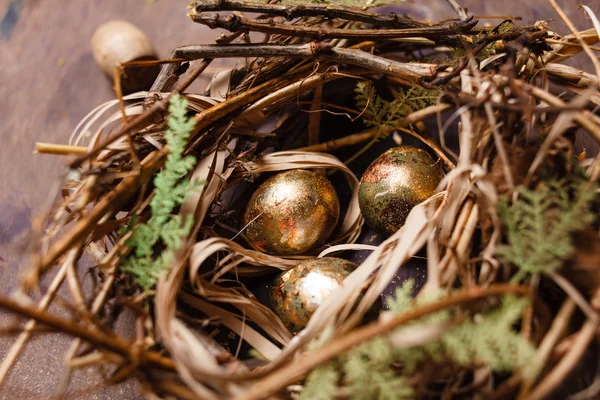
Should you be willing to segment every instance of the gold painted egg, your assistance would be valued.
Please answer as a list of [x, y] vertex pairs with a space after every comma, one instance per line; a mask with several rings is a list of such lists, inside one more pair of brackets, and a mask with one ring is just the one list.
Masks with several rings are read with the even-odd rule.
[[388, 150], [375, 160], [367, 169], [361, 178], [358, 195], [360, 208], [367, 224], [377, 231], [389, 235], [394, 233], [403, 226], [411, 209], [434, 194], [437, 187], [442, 178], [442, 171], [438, 163], [434, 161], [426, 151], [408, 146], [400, 146]]
[[271, 307], [291, 332], [295, 334], [304, 328], [315, 311], [333, 291], [340, 287], [344, 279], [358, 266], [344, 259], [329, 257], [304, 260], [278, 276], [270, 289], [270, 299]]
[[312, 171], [297, 169], [280, 173], [266, 180], [253, 195], [248, 204], [243, 219], [243, 226], [246, 227], [245, 234], [253, 247], [265, 253], [281, 255], [299, 255], [315, 249], [324, 244], [335, 228], [339, 219], [340, 209], [339, 202], [335, 189], [326, 178]]

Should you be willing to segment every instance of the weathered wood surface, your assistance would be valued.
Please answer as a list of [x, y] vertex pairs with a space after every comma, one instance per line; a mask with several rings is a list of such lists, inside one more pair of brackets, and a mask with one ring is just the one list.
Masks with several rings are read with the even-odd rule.
[[[113, 97], [111, 85], [94, 63], [90, 47], [90, 39], [96, 27], [111, 19], [125, 19], [135, 24], [147, 33], [161, 57], [166, 57], [175, 46], [194, 43], [211, 43], [217, 33], [190, 21], [186, 16], [187, 1], [161, 0], [150, 6], [146, 0], [58, 0], [50, 1], [28, 0], [0, 0], [0, 44], [0, 291], [7, 294], [15, 284], [20, 270], [26, 267], [27, 259], [28, 230], [33, 217], [47, 206], [57, 178], [62, 173], [65, 160], [55, 156], [32, 155], [34, 141], [65, 143], [76, 124], [93, 107]], [[51, 398], [64, 378], [63, 355], [70, 342], [66, 336], [44, 335], [36, 338], [29, 344], [0, 392], [0, 398], [39, 399]], [[544, 19], [556, 19], [551, 25], [560, 33], [569, 32], [546, 0], [510, 0], [500, 1], [478, 0], [458, 0], [461, 4], [477, 15], [518, 15], [529, 23]], [[68, 399], [130, 399], [139, 397], [137, 384], [129, 383], [109, 388], [98, 386], [98, 378], [92, 375], [77, 372], [69, 388]], [[451, 18], [455, 15], [444, 0], [410, 0], [398, 9], [420, 19]], [[574, 0], [557, 1], [581, 29], [592, 27], [591, 23]], [[4, 357], [13, 342], [12, 338], [0, 336], [0, 359]], [[0, 327], [10, 322], [10, 316], [0, 312]], [[598, 12], [600, 5], [596, 0], [586, 0]], [[586, 64], [585, 57], [579, 57], [576, 64], [580, 67]], [[127, 320], [120, 323], [126, 330]], [[500, 20], [488, 20], [492, 24]]]

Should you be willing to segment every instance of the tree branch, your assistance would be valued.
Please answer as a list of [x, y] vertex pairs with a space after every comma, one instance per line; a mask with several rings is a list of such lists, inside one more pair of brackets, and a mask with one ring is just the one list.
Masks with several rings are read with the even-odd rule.
[[213, 29], [222, 28], [234, 33], [240, 31], [247, 32], [251, 31], [288, 36], [302, 37], [319, 40], [338, 38], [365, 40], [372, 39], [384, 39], [414, 37], [423, 37], [428, 38], [460, 34], [477, 34], [485, 31], [489, 31], [493, 28], [484, 28], [473, 30], [478, 21], [469, 20], [449, 25], [428, 26], [411, 28], [395, 29], [329, 29], [318, 27], [285, 24], [276, 22], [272, 19], [262, 20], [254, 20], [235, 15], [222, 16], [218, 14], [189, 14], [194, 22], [203, 24]]
[[343, 19], [351, 21], [358, 21], [383, 27], [392, 28], [417, 28], [429, 26], [423, 23], [407, 18], [400, 17], [394, 13], [383, 15], [373, 13], [357, 8], [353, 8], [329, 4], [292, 5], [251, 3], [237, 0], [218, 0], [211, 2], [199, 1], [189, 7], [191, 8], [190, 16], [204, 12], [229, 11], [237, 11], [266, 14], [284, 17], [290, 19], [301, 17], [313, 17], [320, 16]]
[[132, 350], [136, 347], [133, 344], [124, 342], [118, 337], [112, 337], [97, 331], [85, 328], [75, 323], [64, 320], [37, 308], [34, 308], [4, 297], [0, 297], [0, 307], [12, 312], [34, 319], [40, 323], [70, 334], [92, 343], [97, 346], [122, 356], [135, 363], [143, 363], [145, 362], [154, 366], [175, 371], [173, 361], [154, 352], [143, 352], [141, 357], [136, 356]]
[[431, 76], [430, 68], [424, 68], [414, 63], [404, 63], [378, 56], [359, 50], [343, 48], [334, 48], [331, 44], [323, 42], [312, 42], [307, 44], [293, 45], [259, 44], [223, 45], [191, 45], [178, 48], [173, 54], [174, 57], [190, 59], [209, 58], [236, 58], [259, 57], [285, 57], [305, 59], [318, 59], [353, 65], [372, 69], [374, 73], [382, 73], [401, 76], [411, 81], [415, 82], [426, 76]]

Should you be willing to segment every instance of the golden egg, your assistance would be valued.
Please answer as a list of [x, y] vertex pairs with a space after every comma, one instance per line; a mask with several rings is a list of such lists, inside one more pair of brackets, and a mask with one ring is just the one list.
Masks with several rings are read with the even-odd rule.
[[271, 307], [290, 331], [295, 334], [304, 328], [315, 311], [331, 293], [341, 286], [344, 279], [358, 266], [344, 259], [329, 257], [324, 257], [303, 261], [278, 276], [270, 289], [270, 299]]
[[388, 150], [375, 160], [367, 169], [361, 178], [358, 195], [360, 208], [367, 224], [377, 231], [389, 235], [395, 232], [403, 226], [411, 209], [434, 194], [437, 187], [442, 178], [442, 171], [438, 163], [434, 161], [426, 151], [408, 146], [400, 146]]
[[329, 181], [324, 177], [312, 171], [298, 169], [283, 172], [271, 177], [262, 184], [253, 195], [248, 204], [243, 219], [243, 224], [246, 236], [254, 248], [266, 253], [281, 255], [299, 255], [315, 249], [324, 244], [335, 228], [339, 218], [340, 210], [339, 201], [335, 190]]

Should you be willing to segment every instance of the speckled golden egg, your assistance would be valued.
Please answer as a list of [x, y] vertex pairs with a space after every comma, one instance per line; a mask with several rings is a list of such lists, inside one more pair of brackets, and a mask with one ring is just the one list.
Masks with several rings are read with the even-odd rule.
[[283, 172], [271, 177], [262, 184], [253, 195], [248, 204], [243, 219], [243, 223], [246, 228], [245, 233], [252, 246], [263, 252], [280, 255], [300, 255], [323, 245], [335, 228], [339, 218], [340, 210], [339, 202], [335, 189], [326, 178], [312, 171], [298, 169]]
[[270, 299], [271, 307], [292, 333], [296, 333], [304, 328], [315, 311], [333, 291], [340, 287], [344, 279], [358, 266], [344, 259], [329, 257], [324, 257], [303, 261], [278, 276], [270, 289]]
[[434, 194], [437, 187], [442, 177], [442, 170], [426, 151], [417, 148], [406, 146], [400, 146], [388, 150], [375, 160], [367, 169], [361, 179], [358, 193], [360, 209], [368, 225], [379, 232], [390, 235], [397, 231], [404, 224], [411, 209]]

